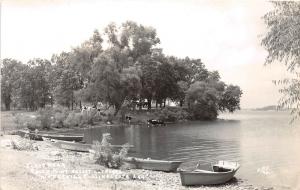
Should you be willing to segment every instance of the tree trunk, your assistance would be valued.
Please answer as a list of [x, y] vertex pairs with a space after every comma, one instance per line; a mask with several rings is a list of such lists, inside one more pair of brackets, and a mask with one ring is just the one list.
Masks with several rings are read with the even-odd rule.
[[164, 109], [166, 105], [166, 100], [165, 98], [163, 104], [164, 102]]
[[151, 110], [151, 99], [147, 99], [148, 110]]
[[5, 107], [8, 112], [10, 109], [10, 102], [5, 102]]
[[139, 103], [138, 107], [139, 105], [139, 110], [142, 110], [142, 105], [143, 107], [142, 103], [142, 99], [140, 98]]
[[71, 107], [73, 111], [74, 109], [74, 93], [72, 92], [71, 103]]
[[180, 100], [180, 107], [184, 106], [183, 105], [183, 100]]

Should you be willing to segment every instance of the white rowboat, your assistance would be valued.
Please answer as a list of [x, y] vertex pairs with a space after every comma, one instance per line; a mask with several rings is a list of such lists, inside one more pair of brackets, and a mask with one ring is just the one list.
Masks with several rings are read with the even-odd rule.
[[211, 165], [211, 166], [210, 170], [201, 169], [201, 166], [196, 169], [192, 171], [179, 170], [182, 185], [186, 186], [199, 185], [211, 185], [222, 184], [227, 182], [231, 180], [234, 176], [236, 172], [239, 168], [240, 166], [238, 163], [234, 162], [223, 161], [219, 161], [217, 164]]

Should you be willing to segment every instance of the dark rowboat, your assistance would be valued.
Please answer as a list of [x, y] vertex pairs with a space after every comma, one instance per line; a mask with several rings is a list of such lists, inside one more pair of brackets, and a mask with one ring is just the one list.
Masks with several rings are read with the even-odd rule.
[[19, 135], [23, 137], [27, 136], [32, 140], [43, 140], [43, 136], [45, 138], [61, 140], [68, 141], [74, 141], [78, 142], [83, 140], [83, 134], [61, 134], [41, 133], [39, 132], [37, 133], [24, 130], [20, 130], [16, 133]]
[[219, 161], [218, 163], [214, 165], [209, 169], [201, 169], [201, 167], [196, 167], [198, 168], [192, 171], [179, 170], [182, 185], [186, 186], [199, 185], [213, 185], [222, 184], [227, 182], [233, 178], [237, 170], [239, 169], [240, 165], [237, 163], [233, 162]]
[[146, 159], [130, 157], [128, 157], [124, 159], [124, 161], [135, 166], [136, 169], [142, 169], [160, 171], [171, 172], [175, 172], [179, 166], [182, 162], [180, 161], [168, 161], [162, 160]]

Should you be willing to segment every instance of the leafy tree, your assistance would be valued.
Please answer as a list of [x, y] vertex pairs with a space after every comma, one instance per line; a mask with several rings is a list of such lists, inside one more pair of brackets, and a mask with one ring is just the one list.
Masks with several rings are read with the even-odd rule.
[[34, 59], [29, 61], [28, 64], [30, 67], [32, 72], [33, 80], [31, 81], [32, 86], [34, 90], [34, 93], [36, 97], [36, 106], [39, 107], [44, 108], [46, 104], [51, 103], [51, 98], [54, 96], [51, 94], [50, 83], [50, 79], [49, 75], [52, 70], [52, 66], [50, 61], [45, 59], [41, 59], [37, 58], [39, 59]]
[[280, 91], [283, 95], [279, 102], [279, 107], [285, 107], [292, 108], [292, 112], [294, 115], [294, 119], [300, 116], [300, 76], [299, 72], [300, 64], [300, 52], [299, 43], [300, 37], [299, 33], [300, 27], [300, 14], [299, 16], [300, 8], [300, 2], [292, 1], [273, 1], [272, 3], [275, 8], [263, 16], [264, 20], [268, 30], [261, 43], [264, 48], [268, 51], [268, 55], [265, 62], [267, 64], [278, 62], [284, 63], [287, 67], [287, 70], [294, 74], [293, 78], [276, 81], [275, 84], [284, 85]]
[[52, 56], [52, 60], [55, 64], [52, 75], [56, 80], [55, 81], [54, 94], [56, 103], [60, 104], [61, 105], [66, 106], [69, 108], [74, 109], [74, 103], [76, 102], [75, 95], [75, 91], [79, 90], [79, 89], [83, 88], [83, 83], [80, 72], [76, 70], [76, 66], [73, 61], [73, 56], [75, 55], [71, 52], [67, 53], [63, 52], [59, 55], [54, 55]]
[[150, 55], [151, 54], [153, 49], [156, 45], [160, 43], [160, 39], [157, 36], [156, 30], [154, 28], [150, 27], [146, 27], [142, 25], [138, 25], [137, 23], [130, 21], [128, 21], [122, 24], [122, 28], [121, 37], [122, 46], [125, 46], [129, 48], [131, 56], [135, 62], [139, 57], [146, 55]]
[[218, 103], [217, 105], [219, 93], [216, 88], [215, 88], [207, 83], [198, 81], [194, 83], [193, 83], [188, 90], [186, 96], [186, 100], [188, 104], [188, 109], [192, 118], [192, 119], [207, 120], [215, 119], [217, 117], [218, 113]]
[[240, 98], [242, 94], [242, 91], [241, 91], [239, 86], [238, 86], [231, 85], [227, 86], [221, 97], [220, 101], [219, 102], [219, 108], [221, 111], [225, 111], [228, 110], [229, 112], [233, 112], [236, 110], [240, 109]]
[[18, 88], [17, 83], [20, 80], [22, 71], [23, 71], [24, 65], [20, 62], [16, 60], [12, 59], [4, 59], [2, 64], [1, 67], [1, 98], [4, 103], [6, 110], [10, 110], [11, 104], [13, 102], [14, 98], [18, 99], [13, 95], [17, 93], [14, 91]]
[[184, 103], [186, 93], [189, 87], [187, 82], [183, 81], [178, 81], [177, 84], [177, 92], [175, 96], [175, 100], [178, 100], [179, 102], [180, 107], [182, 107]]
[[200, 59], [189, 59], [187, 56], [183, 61], [183, 63], [187, 69], [188, 70], [188, 74], [186, 75], [186, 79], [189, 84], [191, 84], [197, 81], [203, 81], [207, 79], [209, 75], [209, 73], [205, 66]]
[[98, 30], [95, 30], [91, 38], [83, 43], [78, 47], [73, 49], [73, 50], [70, 55], [69, 59], [70, 63], [75, 71], [77, 71], [80, 77], [80, 82], [86, 87], [90, 80], [92, 65], [94, 64], [95, 58], [96, 58], [103, 52], [102, 45], [103, 40]]
[[151, 108], [151, 103], [156, 94], [156, 83], [157, 67], [159, 63], [152, 59], [150, 55], [146, 55], [148, 56], [143, 56], [139, 58], [138, 62], [141, 66], [140, 65], [141, 71], [141, 77], [140, 75], [141, 81], [141, 87], [142, 87], [141, 91], [140, 102], [141, 102], [145, 99], [147, 99], [148, 107], [149, 111]]
[[176, 75], [173, 65], [167, 62], [161, 63], [163, 64], [158, 65], [156, 79], [155, 83], [156, 89], [156, 101], [160, 102], [164, 102], [164, 108], [165, 106], [165, 102], [167, 98], [174, 99], [175, 101], [178, 90]]

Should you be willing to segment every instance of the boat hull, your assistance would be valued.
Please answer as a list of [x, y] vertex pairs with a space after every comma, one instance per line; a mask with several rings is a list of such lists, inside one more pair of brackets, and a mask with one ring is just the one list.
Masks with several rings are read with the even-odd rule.
[[199, 185], [216, 185], [225, 183], [231, 180], [234, 176], [237, 170], [239, 169], [240, 165], [236, 162], [223, 161], [219, 161], [219, 162], [213, 165], [214, 164], [209, 165], [212, 167], [209, 170], [205, 169], [201, 169], [201, 165], [197, 165], [197, 169], [192, 171], [179, 170], [182, 185], [186, 186]]
[[92, 149], [92, 145], [90, 144], [86, 144], [70, 142], [58, 141], [54, 142], [53, 141], [53, 145], [59, 148], [72, 151], [81, 152], [89, 152], [90, 149]]
[[79, 142], [83, 140], [83, 135], [79, 135], [63, 134], [53, 134], [39, 133], [35, 133], [23, 130], [20, 130], [16, 133], [22, 137], [25, 137], [26, 135], [32, 140], [38, 140], [42, 141], [43, 139], [43, 137], [51, 139], [61, 140], [68, 141], [72, 141]]
[[175, 172], [182, 162], [178, 161], [172, 161], [156, 160], [150, 159], [132, 158], [126, 158], [125, 161], [126, 162], [134, 165], [136, 169], [142, 169], [158, 171], [173, 172]]
[[72, 141], [79, 142], [83, 140], [83, 135], [63, 135], [47, 134], [38, 134], [42, 137], [45, 137], [46, 138], [59, 140], [68, 141]]
[[202, 171], [191, 171], [193, 172], [185, 171], [180, 171], [180, 176], [182, 185], [186, 186], [205, 185], [214, 185], [221, 184], [225, 183], [229, 181], [234, 177], [235, 173], [233, 170], [229, 172], [211, 172], [211, 173], [206, 171], [200, 172]]

